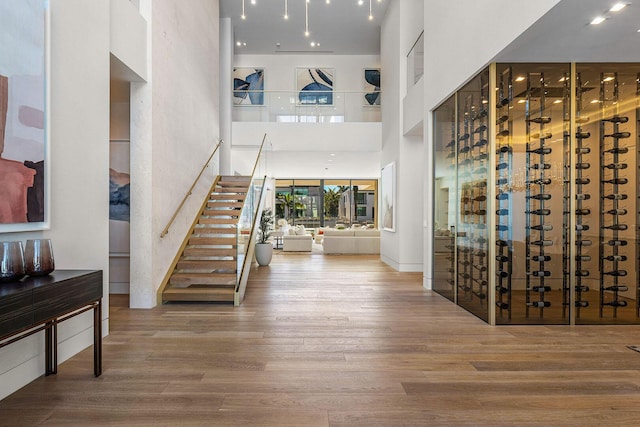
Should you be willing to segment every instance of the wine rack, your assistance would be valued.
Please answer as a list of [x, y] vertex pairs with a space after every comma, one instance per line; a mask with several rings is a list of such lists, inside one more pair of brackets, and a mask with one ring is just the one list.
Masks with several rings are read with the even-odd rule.
[[511, 318], [513, 259], [510, 213], [512, 209], [512, 196], [509, 185], [511, 180], [513, 159], [513, 150], [511, 137], [513, 130], [513, 123], [510, 115], [513, 98], [513, 73], [510, 66], [501, 73], [499, 82], [498, 99], [496, 107], [496, 154], [497, 158], [496, 165], [496, 279], [496, 300], [497, 316]]
[[626, 220], [628, 212], [626, 207], [628, 179], [622, 176], [622, 172], [627, 168], [626, 157], [628, 150], [623, 141], [631, 137], [630, 132], [623, 131], [622, 125], [629, 121], [629, 117], [618, 115], [619, 97], [618, 74], [614, 73], [600, 73], [600, 101], [603, 117], [600, 121], [600, 152], [601, 156], [600, 179], [600, 251], [600, 317], [605, 316], [605, 310], [610, 309], [612, 317], [617, 317], [619, 308], [627, 307], [629, 301], [620, 294], [629, 290], [625, 280], [629, 258], [624, 252], [629, 241], [621, 233], [629, 227]]
[[[551, 256], [547, 251], [554, 243], [547, 234], [554, 228], [547, 218], [552, 214], [548, 206], [553, 195], [549, 190], [551, 183], [550, 173], [551, 165], [548, 161], [549, 155], [553, 152], [547, 141], [553, 136], [549, 130], [552, 116], [545, 115], [546, 111], [545, 99], [546, 85], [543, 73], [527, 73], [527, 100], [525, 110], [526, 157], [525, 164], [525, 234], [525, 265], [526, 316], [528, 317], [532, 308], [539, 310], [539, 316], [543, 317], [545, 308], [551, 307], [552, 303], [546, 297], [551, 288], [547, 283], [552, 273], [545, 267], [551, 263]], [[537, 110], [531, 107], [538, 104]]]
[[[575, 261], [576, 269], [575, 301], [576, 317], [580, 317], [581, 309], [589, 306], [589, 302], [586, 298], [586, 294], [590, 289], [586, 281], [590, 273], [587, 265], [592, 260], [588, 252], [593, 240], [588, 239], [586, 233], [590, 230], [590, 226], [587, 222], [592, 213], [586, 205], [591, 198], [589, 189], [591, 181], [587, 174], [588, 156], [592, 152], [588, 143], [591, 133], [582, 128], [588, 118], [579, 116], [575, 119], [576, 127], [575, 136], [576, 146], [575, 151], [576, 165], [575, 169], [576, 207], [576, 257]], [[582, 83], [579, 74], [577, 80], [577, 101], [576, 110], [579, 114], [582, 110]]]

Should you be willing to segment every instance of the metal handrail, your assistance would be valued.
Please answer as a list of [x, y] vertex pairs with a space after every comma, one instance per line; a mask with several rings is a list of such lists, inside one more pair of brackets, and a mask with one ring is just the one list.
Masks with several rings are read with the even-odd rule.
[[265, 133], [262, 140], [254, 166], [252, 170], [251, 177], [252, 181], [254, 178], [255, 172], [259, 163], [260, 158], [262, 153], [263, 148], [266, 140], [267, 134]]
[[191, 194], [197, 183], [207, 167], [208, 167], [211, 160], [216, 153], [223, 141], [221, 138], [212, 153], [189, 189], [176, 210], [167, 224], [161, 233], [159, 238], [163, 238], [168, 233], [169, 229], [175, 220], [178, 214], [186, 202], [186, 201]]

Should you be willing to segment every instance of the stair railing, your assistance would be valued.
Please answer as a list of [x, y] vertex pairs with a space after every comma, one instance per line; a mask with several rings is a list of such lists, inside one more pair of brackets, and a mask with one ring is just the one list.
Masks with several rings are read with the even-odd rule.
[[265, 134], [262, 140], [251, 175], [251, 183], [247, 193], [241, 213], [237, 228], [237, 276], [235, 293], [234, 298], [234, 304], [239, 305], [244, 298], [249, 273], [254, 253], [255, 245], [257, 238], [258, 225], [263, 208], [267, 193], [266, 189], [267, 183], [267, 150], [264, 149], [267, 142], [267, 135]]
[[216, 153], [223, 142], [220, 138], [216, 146], [208, 159], [197, 176], [189, 189], [167, 224], [160, 234], [160, 239], [167, 235], [170, 228], [173, 223], [189, 197], [192, 193], [199, 180], [209, 165], [212, 159]]

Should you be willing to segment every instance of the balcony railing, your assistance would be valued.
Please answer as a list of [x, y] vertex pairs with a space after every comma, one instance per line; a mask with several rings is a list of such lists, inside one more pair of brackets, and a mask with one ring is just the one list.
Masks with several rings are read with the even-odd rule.
[[306, 92], [290, 91], [234, 91], [233, 121], [242, 122], [312, 123], [376, 122], [381, 122], [380, 102], [381, 98], [381, 92], [353, 92], [319, 91]]

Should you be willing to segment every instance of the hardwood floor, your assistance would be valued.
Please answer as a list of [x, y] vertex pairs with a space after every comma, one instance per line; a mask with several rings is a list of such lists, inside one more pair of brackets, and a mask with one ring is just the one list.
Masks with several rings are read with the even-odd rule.
[[420, 274], [394, 272], [375, 257], [277, 253], [270, 267], [254, 268], [242, 307], [210, 304], [170, 304], [151, 310], [130, 310], [122, 297], [112, 298], [111, 333], [104, 342], [104, 374], [93, 379], [91, 347], [59, 366], [58, 375], [39, 379], [0, 402], [0, 425], [21, 426], [153, 425], [174, 426], [405, 426], [474, 425], [481, 426], [560, 425], [564, 426], [637, 425], [640, 421], [640, 354], [625, 347], [640, 342], [640, 326], [490, 326], [432, 292], [422, 289]]

